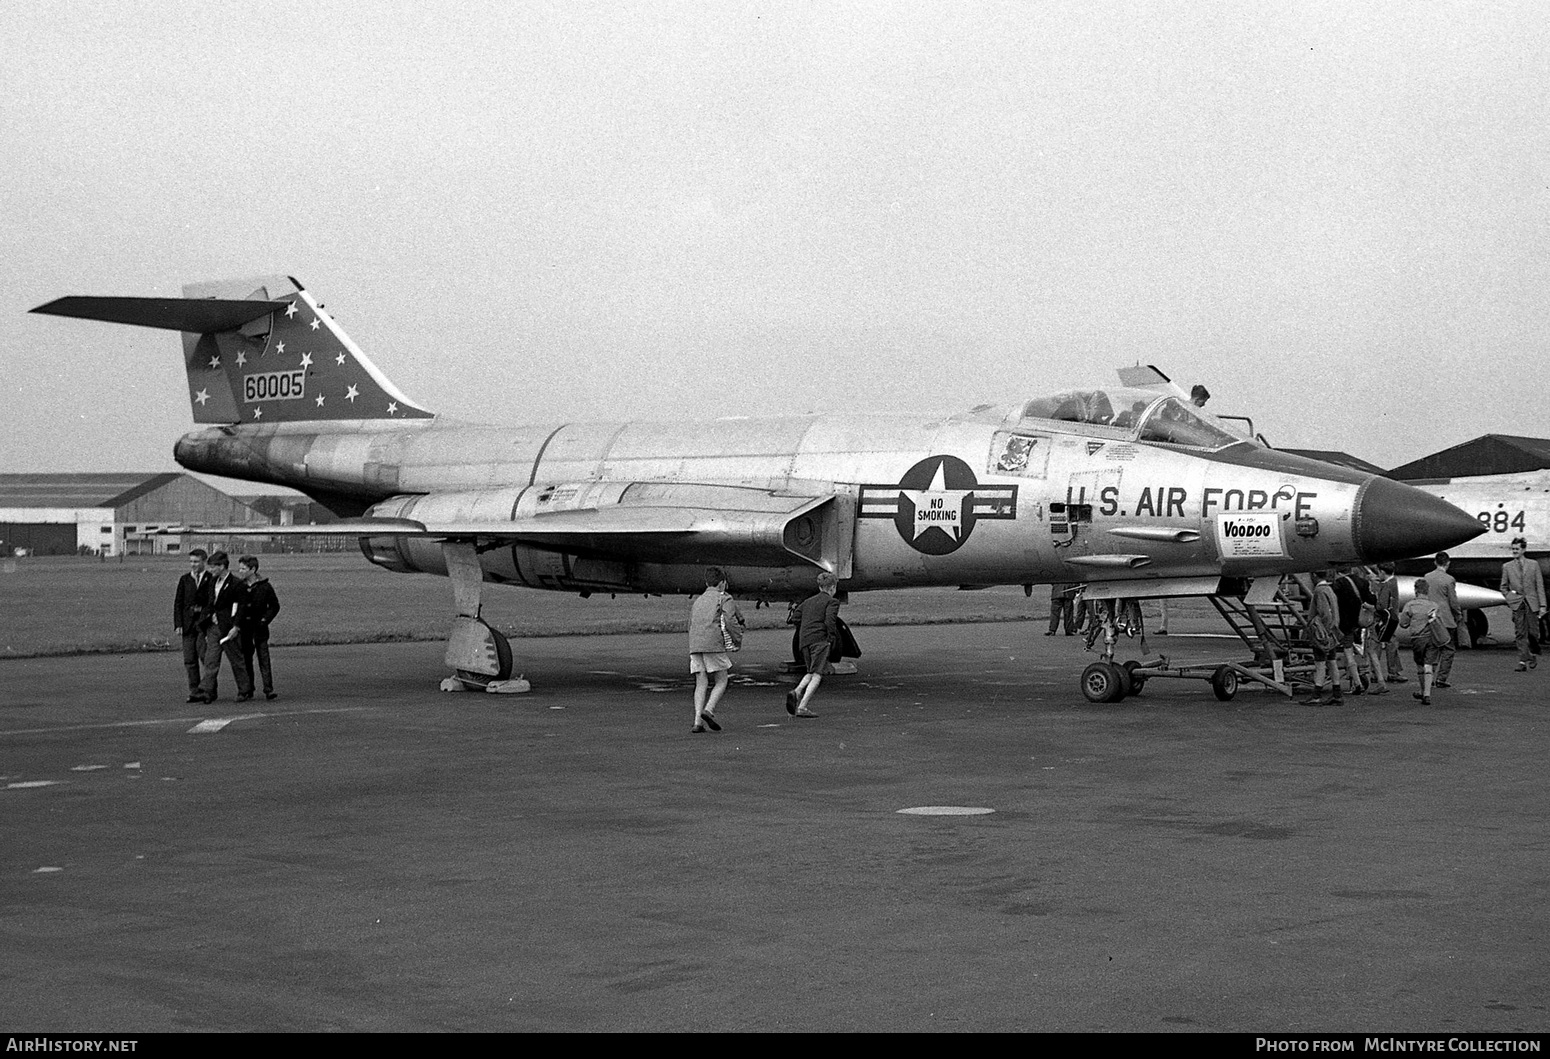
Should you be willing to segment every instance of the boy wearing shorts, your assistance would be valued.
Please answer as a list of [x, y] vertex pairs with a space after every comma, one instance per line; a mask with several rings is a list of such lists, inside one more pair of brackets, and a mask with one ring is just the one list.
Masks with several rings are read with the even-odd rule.
[[799, 633], [798, 644], [806, 666], [806, 673], [794, 689], [786, 694], [786, 710], [792, 716], [809, 718], [818, 716], [808, 708], [820, 684], [829, 658], [832, 643], [838, 639], [837, 619], [839, 603], [835, 596], [837, 589], [837, 577], [826, 570], [817, 575], [817, 592], [799, 605]]
[[1427, 597], [1429, 586], [1426, 578], [1416, 580], [1413, 599], [1406, 603], [1399, 615], [1398, 626], [1411, 629], [1414, 664], [1420, 676], [1421, 691], [1412, 694], [1423, 705], [1431, 705], [1431, 691], [1434, 685], [1434, 673], [1442, 650], [1434, 640], [1432, 623], [1441, 623], [1438, 605]]
[[[722, 636], [721, 618], [740, 627], [746, 624], [736, 603], [729, 594], [727, 578], [719, 567], [708, 567], [706, 571], [706, 591], [692, 602], [689, 624], [690, 671], [696, 678], [692, 734], [722, 731], [714, 712], [728, 685], [732, 663]], [[708, 686], [714, 676], [714, 687]]]

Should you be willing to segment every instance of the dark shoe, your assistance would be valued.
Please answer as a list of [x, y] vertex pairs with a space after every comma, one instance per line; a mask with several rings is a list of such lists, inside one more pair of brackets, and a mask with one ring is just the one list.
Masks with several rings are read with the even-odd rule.
[[818, 716], [817, 714], [805, 708], [798, 708], [794, 715], [798, 717], [807, 718], [814, 718]]
[[207, 698], [201, 693], [196, 692], [189, 695], [187, 699], [187, 703], [205, 703]]
[[1410, 678], [1400, 675], [1398, 676], [1390, 676], [1387, 680], [1388, 683], [1408, 683]]
[[266, 700], [273, 701], [279, 697], [276, 692], [268, 691], [270, 692], [265, 692], [265, 696]]
[[711, 712], [708, 711], [701, 714], [701, 719], [705, 726], [714, 732], [718, 732], [722, 730], [720, 725], [716, 720]]
[[796, 692], [793, 690], [787, 692], [785, 704], [788, 714], [795, 716], [799, 702]]
[[1054, 636], [1056, 635], [1055, 631], [1048, 631], [1043, 635], [1048, 636]]
[[1529, 664], [1529, 668], [1533, 669], [1537, 668], [1537, 662], [1538, 656], [1536, 655], [1530, 657]]
[[1515, 668], [1514, 672], [1527, 672], [1529, 667], [1526, 663], [1520, 662]]
[[704, 734], [707, 730], [702, 724], [696, 724], [691, 729], [691, 734]]
[[1360, 685], [1357, 685], [1349, 690], [1347, 693], [1353, 696], [1357, 696], [1366, 694], [1366, 688]]
[[1300, 704], [1315, 707], [1323, 707], [1331, 701], [1326, 697], [1321, 695], [1311, 698], [1300, 700]]
[[1413, 699], [1419, 700], [1426, 703], [1429, 703], [1429, 697], [1424, 695], [1420, 692], [1413, 692], [1412, 695]]
[[236, 702], [245, 702], [253, 700], [253, 693], [249, 692], [250, 693], [240, 694], [236, 697]]
[[1420, 696], [1420, 704], [1428, 706], [1432, 704], [1431, 696]]
[[1452, 687], [1451, 683], [1443, 680], [1435, 680], [1433, 683], [1433, 689], [1446, 689]]

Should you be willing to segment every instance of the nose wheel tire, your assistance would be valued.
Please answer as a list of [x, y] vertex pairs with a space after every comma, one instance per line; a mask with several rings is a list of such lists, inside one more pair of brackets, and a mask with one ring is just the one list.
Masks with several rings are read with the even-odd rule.
[[1125, 695], [1129, 681], [1126, 673], [1119, 666], [1105, 662], [1095, 662], [1086, 667], [1081, 678], [1081, 687], [1084, 695], [1090, 702], [1101, 703], [1119, 702]]
[[1123, 670], [1126, 677], [1128, 694], [1136, 695], [1141, 692], [1148, 678], [1141, 670], [1141, 663], [1135, 659], [1125, 661], [1123, 665]]

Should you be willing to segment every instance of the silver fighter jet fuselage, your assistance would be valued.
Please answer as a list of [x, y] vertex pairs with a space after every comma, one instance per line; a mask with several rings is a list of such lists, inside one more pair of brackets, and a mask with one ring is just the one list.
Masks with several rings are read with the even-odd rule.
[[393, 569], [445, 573], [438, 541], [449, 536], [512, 537], [481, 553], [490, 580], [567, 591], [681, 592], [703, 588], [702, 566], [725, 565], [740, 593], [776, 598], [807, 592], [815, 568], [831, 568], [851, 591], [930, 585], [1126, 582], [1136, 595], [1204, 592], [1185, 586], [1411, 556], [1455, 544], [1479, 532], [1479, 523], [1442, 501], [1386, 479], [1278, 452], [1227, 433], [1175, 395], [1132, 388], [1080, 393], [1147, 403], [1146, 415], [1188, 423], [1188, 442], [1152, 440], [1145, 424], [1117, 426], [1051, 418], [1047, 400], [939, 418], [853, 415], [488, 427], [434, 420], [218, 427], [187, 435], [176, 444], [176, 459], [191, 470], [291, 486], [373, 519], [396, 519], [426, 527], [426, 533], [371, 536], [363, 544], [371, 560]]

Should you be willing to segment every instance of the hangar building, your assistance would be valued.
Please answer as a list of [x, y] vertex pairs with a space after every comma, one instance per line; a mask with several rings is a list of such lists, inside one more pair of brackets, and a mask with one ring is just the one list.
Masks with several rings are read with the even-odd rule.
[[109, 555], [178, 553], [183, 547], [181, 536], [158, 536], [155, 531], [172, 526], [262, 525], [271, 522], [264, 514], [183, 472], [160, 473], [84, 473], [0, 474], [0, 554], [72, 555], [84, 553]]
[[1388, 477], [1404, 481], [1530, 472], [1550, 468], [1550, 439], [1493, 434], [1489, 434], [1397, 467], [1387, 472]]

